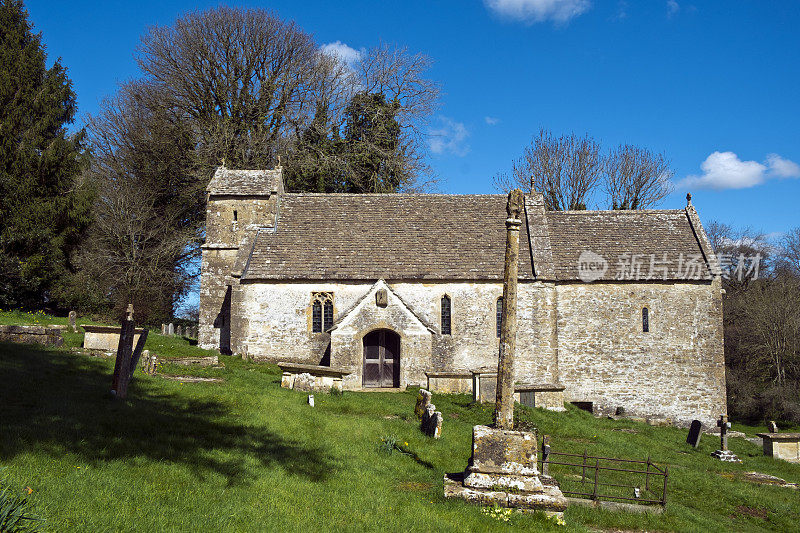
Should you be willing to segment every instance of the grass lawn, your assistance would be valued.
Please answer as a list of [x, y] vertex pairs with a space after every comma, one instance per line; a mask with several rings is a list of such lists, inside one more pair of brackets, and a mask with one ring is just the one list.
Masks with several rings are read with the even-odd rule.
[[[434, 402], [445, 415], [442, 439], [435, 441], [420, 434], [413, 411], [416, 392], [317, 394], [315, 408], [308, 407], [305, 394], [280, 388], [279, 368], [220, 356], [225, 368], [192, 370], [225, 379], [223, 383], [189, 383], [136, 373], [126, 403], [107, 399], [114, 361], [63, 350], [0, 343], [0, 464], [5, 485], [28, 493], [45, 531], [473, 531], [627, 529], [674, 531], [745, 530], [796, 530], [800, 517], [800, 491], [750, 484], [739, 478], [743, 472], [755, 470], [800, 483], [800, 466], [763, 457], [760, 448], [742, 439], [731, 439], [731, 447], [745, 462], [740, 465], [721, 463], [709, 457], [719, 441], [706, 435], [697, 451], [685, 444], [686, 430], [597, 418], [573, 408], [562, 414], [520, 407], [521, 418], [552, 436], [552, 450], [641, 459], [650, 454], [657, 463], [670, 465], [668, 506], [664, 515], [644, 515], [571, 507], [565, 514], [567, 527], [560, 527], [540, 515], [514, 515], [506, 524], [483, 514], [479, 507], [460, 501], [446, 501], [442, 494], [442, 474], [464, 470], [470, 455], [472, 425], [490, 423], [492, 406], [473, 405], [465, 395], [434, 395]], [[416, 457], [380, 451], [381, 438], [392, 437], [415, 453]]]

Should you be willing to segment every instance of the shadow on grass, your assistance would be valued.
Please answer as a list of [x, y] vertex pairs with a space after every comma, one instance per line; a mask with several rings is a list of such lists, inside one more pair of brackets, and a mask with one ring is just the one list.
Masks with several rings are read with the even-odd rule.
[[150, 382], [134, 379], [126, 402], [111, 400], [108, 396], [111, 379], [110, 370], [106, 362], [30, 346], [0, 343], [0, 418], [2, 429], [0, 436], [0, 459], [7, 460], [22, 452], [39, 453], [58, 458], [66, 453], [76, 454], [89, 464], [136, 458], [186, 465], [200, 478], [213, 472], [225, 476], [229, 485], [245, 483], [253, 478], [252, 464], [283, 467], [287, 473], [316, 481], [324, 480], [336, 466], [334, 458], [320, 448], [289, 440], [264, 428], [238, 423], [222, 402], [211, 400], [199, 400], [164, 392]]

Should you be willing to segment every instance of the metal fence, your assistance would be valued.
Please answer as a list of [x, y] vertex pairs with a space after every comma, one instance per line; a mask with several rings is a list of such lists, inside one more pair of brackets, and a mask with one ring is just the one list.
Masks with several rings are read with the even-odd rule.
[[550, 449], [549, 436], [544, 436], [540, 460], [542, 473], [553, 477], [558, 481], [565, 496], [581, 497], [601, 501], [621, 501], [642, 504], [655, 504], [666, 506], [668, 474], [668, 466], [661, 468], [652, 462], [649, 456], [645, 461], [595, 456], [588, 455], [586, 450], [581, 454], [555, 452]]

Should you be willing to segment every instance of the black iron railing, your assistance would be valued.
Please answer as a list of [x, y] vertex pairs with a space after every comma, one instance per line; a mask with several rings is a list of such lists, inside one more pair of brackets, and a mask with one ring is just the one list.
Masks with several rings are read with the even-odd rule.
[[655, 504], [666, 506], [668, 474], [668, 466], [660, 467], [651, 461], [650, 456], [645, 461], [595, 456], [590, 456], [586, 450], [582, 454], [555, 452], [551, 450], [549, 436], [544, 436], [540, 461], [542, 474], [554, 477], [558, 481], [565, 496], [581, 497], [599, 501], [621, 501], [642, 504]]

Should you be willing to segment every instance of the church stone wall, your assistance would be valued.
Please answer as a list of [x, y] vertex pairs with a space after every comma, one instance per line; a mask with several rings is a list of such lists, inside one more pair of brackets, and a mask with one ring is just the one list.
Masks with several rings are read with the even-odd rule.
[[[617, 407], [623, 407], [627, 416], [662, 417], [685, 423], [695, 418], [712, 427], [714, 419], [725, 411], [726, 401], [720, 284], [716, 281], [707, 283], [579, 283], [558, 285], [558, 362], [562, 382], [566, 387], [565, 396], [568, 401], [592, 402], [596, 414], [613, 414]], [[642, 310], [645, 306], [649, 309], [649, 333], [644, 333], [642, 327]]]
[[[425, 386], [425, 371], [468, 371], [496, 368], [499, 339], [496, 335], [496, 301], [502, 294], [502, 284], [462, 282], [444, 283], [397, 282], [388, 284], [391, 290], [433, 330], [428, 348], [418, 347], [406, 353], [417, 353], [420, 360], [409, 365], [417, 369], [407, 375], [406, 384]], [[330, 341], [329, 333], [311, 333], [311, 296], [313, 292], [333, 292], [334, 314], [336, 320], [351, 309], [372, 288], [373, 283], [313, 283], [244, 283], [239, 288], [239, 296], [234, 289], [233, 350], [261, 360], [319, 364]], [[520, 307], [517, 367], [518, 381], [542, 383], [557, 381], [555, 356], [555, 288], [552, 284], [520, 283], [518, 299]], [[441, 298], [445, 293], [452, 299], [452, 335], [440, 335]], [[364, 322], [358, 327], [370, 330], [380, 328], [385, 321], [376, 313], [372, 327]], [[336, 354], [332, 353], [331, 365], [336, 366]], [[350, 388], [359, 385], [351, 382]]]
[[277, 207], [277, 195], [265, 195], [263, 196], [210, 196], [207, 202], [206, 217], [206, 243], [203, 248], [201, 264], [201, 286], [200, 291], [198, 345], [204, 348], [228, 351], [228, 338], [236, 339], [231, 334], [230, 309], [230, 299], [238, 281], [231, 276], [240, 244], [248, 228], [253, 226], [268, 227], [274, 226]]
[[277, 195], [259, 197], [237, 196], [213, 197], [207, 202], [206, 221], [206, 244], [223, 245], [233, 247], [238, 247], [248, 226], [254, 225], [264, 227], [273, 227], [275, 223], [275, 215], [277, 207]]

